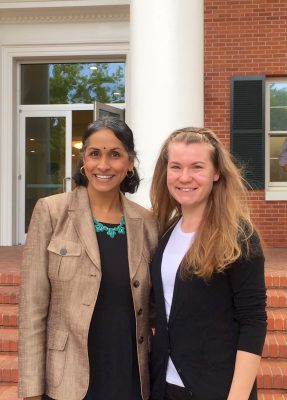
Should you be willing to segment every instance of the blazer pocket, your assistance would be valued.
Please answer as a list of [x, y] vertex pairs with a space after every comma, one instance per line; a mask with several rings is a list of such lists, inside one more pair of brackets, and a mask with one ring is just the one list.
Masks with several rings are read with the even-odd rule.
[[47, 347], [46, 370], [46, 377], [48, 385], [55, 387], [59, 386], [63, 378], [64, 371], [66, 359], [66, 345], [68, 337], [68, 332], [61, 331], [57, 330], [52, 331], [48, 332], [47, 341]]
[[79, 261], [82, 250], [81, 246], [75, 242], [66, 240], [52, 239], [48, 246], [47, 250], [49, 251], [49, 259], [48, 272], [49, 278], [53, 280], [68, 281], [72, 279], [80, 265]]

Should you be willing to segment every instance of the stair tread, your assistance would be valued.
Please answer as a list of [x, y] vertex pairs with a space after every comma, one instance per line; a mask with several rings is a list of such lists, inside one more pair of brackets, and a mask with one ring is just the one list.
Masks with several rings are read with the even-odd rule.
[[7, 368], [18, 369], [18, 355], [10, 354], [0, 354], [0, 369]]
[[0, 307], [0, 315], [7, 314], [18, 314], [19, 310], [17, 309], [19, 309], [18, 305], [10, 304], [1, 304]]
[[2, 352], [16, 354], [18, 350], [18, 346], [19, 336], [18, 328], [0, 328], [0, 352]]
[[287, 384], [286, 380], [287, 372], [287, 360], [269, 359], [264, 359], [264, 357], [261, 361], [259, 370], [257, 376], [257, 384], [258, 388], [274, 389], [278, 389], [282, 390], [287, 389]]
[[259, 390], [258, 393], [258, 400], [287, 400], [287, 392], [286, 390], [282, 391], [273, 391], [263, 390]]
[[17, 387], [17, 385], [3, 383], [1, 384], [0, 385], [0, 399], [3, 400], [20, 400], [20, 398], [18, 398]]
[[8, 353], [10, 354], [0, 354], [0, 382], [5, 383], [17, 383], [18, 381], [18, 356], [14, 354]]
[[281, 332], [277, 332], [275, 333], [271, 331], [267, 332], [267, 333], [264, 345], [263, 352], [263, 357], [280, 358], [287, 358], [287, 337], [286, 333]]
[[268, 331], [286, 331], [287, 329], [287, 308], [281, 308], [277, 309], [273, 308], [268, 308], [267, 311], [268, 325], [267, 327]]
[[19, 286], [11, 285], [1, 285], [0, 288], [0, 293], [19, 293]]
[[19, 309], [18, 305], [10, 304], [1, 304], [0, 307], [0, 328], [4, 326], [7, 327], [14, 327], [18, 326], [18, 321]]
[[19, 334], [18, 329], [17, 327], [13, 328], [0, 328], [0, 339], [3, 338], [9, 338], [18, 339]]
[[287, 272], [286, 268], [285, 266], [284, 270], [276, 271], [268, 271], [268, 266], [265, 272], [265, 281], [267, 288], [283, 288], [287, 289]]
[[271, 366], [269, 367], [281, 366], [283, 368], [287, 368], [287, 360], [280, 360], [266, 359], [262, 359], [261, 362], [261, 366]]
[[4, 285], [0, 286], [0, 303], [3, 304], [18, 304], [19, 300], [19, 286]]

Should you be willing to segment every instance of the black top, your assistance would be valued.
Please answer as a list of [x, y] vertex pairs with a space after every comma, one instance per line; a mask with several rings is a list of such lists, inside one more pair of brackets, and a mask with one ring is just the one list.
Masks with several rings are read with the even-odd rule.
[[[130, 283], [126, 234], [116, 234], [115, 238], [110, 238], [106, 232], [97, 232], [97, 238], [99, 246], [101, 260], [102, 276], [99, 292], [91, 322], [89, 332], [88, 348], [90, 368], [90, 384], [84, 400], [141, 400], [140, 382], [136, 346], [136, 333], [134, 309]], [[104, 224], [109, 227], [117, 226], [112, 224]]]
[[[216, 273], [208, 283], [196, 276], [183, 281], [177, 273], [175, 284], [170, 316], [167, 323], [161, 274], [161, 265], [163, 253], [172, 231], [172, 228], [161, 240], [151, 266], [151, 274], [155, 303], [156, 321], [155, 334], [152, 338], [151, 365], [151, 400], [164, 400], [165, 380], [168, 358], [170, 356], [192, 400], [226, 400], [231, 386], [235, 364], [236, 352], [240, 350], [260, 355], [262, 350], [266, 333], [266, 315], [265, 308], [266, 294], [264, 278], [264, 258], [257, 235], [253, 235], [250, 241], [252, 249], [252, 255], [249, 259], [243, 257], [234, 263], [223, 273]], [[257, 400], [255, 383], [248, 400]]]

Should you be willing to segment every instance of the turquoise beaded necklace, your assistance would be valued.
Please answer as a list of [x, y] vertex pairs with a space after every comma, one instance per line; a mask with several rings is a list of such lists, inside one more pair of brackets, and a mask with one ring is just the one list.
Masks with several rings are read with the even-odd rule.
[[110, 238], [114, 238], [117, 234], [122, 234], [123, 236], [126, 232], [125, 225], [125, 220], [123, 215], [118, 226], [114, 227], [109, 227], [103, 224], [96, 219], [97, 218], [93, 216], [93, 221], [96, 232], [106, 232], [106, 233]]

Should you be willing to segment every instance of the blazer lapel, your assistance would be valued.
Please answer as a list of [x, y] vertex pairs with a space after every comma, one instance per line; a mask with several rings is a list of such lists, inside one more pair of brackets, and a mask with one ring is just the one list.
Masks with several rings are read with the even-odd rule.
[[132, 280], [135, 275], [139, 265], [142, 256], [143, 248], [143, 222], [142, 218], [139, 218], [138, 213], [134, 209], [131, 202], [123, 195], [121, 195], [122, 206], [126, 224], [127, 242], [128, 251], [129, 269], [130, 277]]
[[82, 187], [77, 187], [72, 193], [72, 197], [71, 202], [69, 206], [69, 214], [80, 240], [86, 251], [88, 255], [98, 270], [101, 270], [101, 265], [99, 249], [97, 239], [93, 222], [91, 210], [89, 202], [88, 194], [86, 188]]

